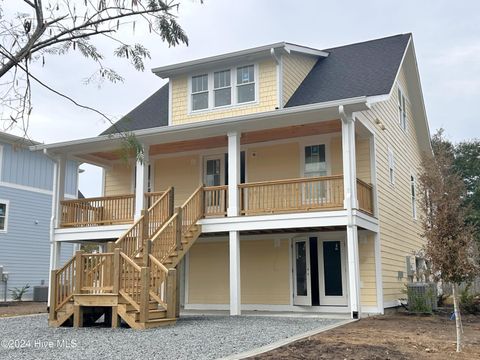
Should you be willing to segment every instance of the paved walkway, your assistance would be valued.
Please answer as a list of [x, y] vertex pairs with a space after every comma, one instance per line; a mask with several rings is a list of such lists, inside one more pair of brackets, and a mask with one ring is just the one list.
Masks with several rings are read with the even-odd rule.
[[306, 332], [331, 326], [345, 321], [340, 319], [269, 316], [242, 316], [238, 317], [218, 316], [195, 316], [187, 315], [179, 319], [178, 325], [141, 331], [136, 331], [126, 328], [115, 329], [103, 328], [48, 328], [46, 315], [37, 315], [0, 319], [0, 359], [77, 359], [217, 359], [268, 345]]

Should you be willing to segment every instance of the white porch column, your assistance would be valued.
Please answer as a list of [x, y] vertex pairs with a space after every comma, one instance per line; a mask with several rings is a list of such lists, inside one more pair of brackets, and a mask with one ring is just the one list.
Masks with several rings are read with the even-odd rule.
[[349, 296], [351, 316], [355, 318], [360, 316], [360, 288], [358, 237], [358, 230], [353, 220], [353, 209], [358, 208], [357, 194], [356, 173], [355, 133], [355, 124], [353, 114], [349, 112], [345, 112], [343, 106], [340, 106], [339, 112], [341, 116], [342, 124], [342, 144], [344, 187], [344, 206], [347, 211], [347, 247], [348, 263], [349, 285]]
[[384, 314], [383, 288], [382, 269], [381, 248], [380, 239], [380, 235], [378, 232], [374, 234], [374, 240], [375, 262], [376, 284], [376, 296], [378, 312], [381, 314]]
[[350, 309], [352, 318], [356, 318], [360, 317], [360, 290], [359, 286], [360, 282], [359, 263], [358, 234], [357, 226], [347, 226], [347, 247], [348, 267], [349, 291]]
[[143, 145], [143, 153], [144, 151], [143, 161], [137, 159], [135, 169], [136, 173], [135, 190], [135, 207], [134, 220], [138, 219], [141, 215], [141, 211], [145, 208], [145, 194], [148, 188], [148, 176], [149, 154], [149, 146]]
[[229, 258], [230, 300], [230, 315], [234, 316], [237, 315], [241, 315], [241, 290], [240, 283], [241, 285], [240, 272], [240, 235], [238, 231], [229, 231]]
[[52, 201], [53, 201], [53, 208], [55, 220], [55, 226], [59, 228], [61, 221], [61, 210], [60, 201], [64, 200], [65, 188], [66, 164], [66, 156], [61, 156], [55, 164], [54, 167], [55, 174], [54, 177], [54, 185]]
[[227, 134], [228, 138], [228, 202], [227, 216], [238, 216], [239, 212], [239, 198], [238, 185], [240, 181], [240, 135], [236, 132], [230, 132]]
[[357, 200], [356, 167], [356, 160], [355, 125], [354, 118], [351, 113], [345, 113], [341, 109], [342, 127], [342, 152], [344, 184], [344, 206], [346, 210], [358, 208]]

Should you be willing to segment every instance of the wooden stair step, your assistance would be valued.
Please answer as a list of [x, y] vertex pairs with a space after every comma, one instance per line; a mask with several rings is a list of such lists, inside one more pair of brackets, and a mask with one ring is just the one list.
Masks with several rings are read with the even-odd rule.
[[[149, 320], [164, 319], [166, 316], [166, 310], [149, 310]], [[140, 320], [140, 314], [137, 310], [136, 312], [127, 312], [132, 316], [134, 316], [136, 322], [139, 322]]]
[[161, 319], [155, 319], [147, 321], [144, 325], [145, 330], [146, 329], [158, 327], [162, 326], [166, 326], [175, 324], [177, 320], [176, 318], [165, 318]]

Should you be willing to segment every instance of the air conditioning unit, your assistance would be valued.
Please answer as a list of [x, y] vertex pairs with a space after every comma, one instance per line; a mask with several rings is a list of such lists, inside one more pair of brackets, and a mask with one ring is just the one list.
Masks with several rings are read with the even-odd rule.
[[414, 282], [416, 283], [407, 283], [408, 307], [409, 311], [413, 312], [422, 313], [430, 313], [433, 311], [437, 310], [437, 288], [435, 283]]

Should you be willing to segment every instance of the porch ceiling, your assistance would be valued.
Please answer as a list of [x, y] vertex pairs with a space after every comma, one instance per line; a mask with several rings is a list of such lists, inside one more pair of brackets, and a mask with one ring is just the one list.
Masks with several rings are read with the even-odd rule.
[[[249, 144], [277, 140], [323, 134], [333, 133], [341, 131], [341, 121], [337, 119], [309, 124], [296, 125], [271, 129], [246, 132], [241, 134], [241, 144]], [[227, 135], [218, 136], [159, 144], [150, 145], [150, 155], [168, 154], [182, 152], [218, 148], [227, 146]], [[120, 151], [111, 151], [109, 152], [97, 152], [88, 154], [88, 156], [112, 161], [120, 159]]]

